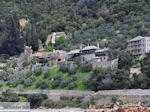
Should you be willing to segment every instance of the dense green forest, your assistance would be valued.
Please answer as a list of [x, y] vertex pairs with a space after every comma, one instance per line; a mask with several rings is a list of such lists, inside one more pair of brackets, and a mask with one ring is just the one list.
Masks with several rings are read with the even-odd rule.
[[[146, 36], [150, 35], [150, 0], [0, 0], [0, 40], [1, 38], [0, 45], [0, 53], [6, 53], [12, 55], [18, 54], [23, 51], [23, 47], [25, 43], [32, 46], [33, 50], [37, 51], [38, 47], [38, 40], [36, 39], [46, 36], [52, 32], [56, 32], [63, 31], [67, 33], [69, 38], [67, 41], [56, 47], [59, 49], [63, 49], [68, 50], [73, 49], [80, 46], [78, 44], [86, 44], [90, 42], [91, 44], [95, 44], [97, 39], [101, 40], [105, 39], [105, 41], [101, 41], [101, 46], [107, 46], [113, 49], [113, 53], [117, 55], [125, 49], [127, 44], [127, 40], [139, 35]], [[26, 26], [23, 31], [20, 31], [19, 20], [22, 18], [29, 19], [29, 23]]]

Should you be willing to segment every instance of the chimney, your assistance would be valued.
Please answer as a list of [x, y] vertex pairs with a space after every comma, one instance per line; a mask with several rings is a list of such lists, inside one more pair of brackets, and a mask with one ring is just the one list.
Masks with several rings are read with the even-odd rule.
[[89, 42], [88, 45], [89, 46], [90, 46]]
[[99, 40], [97, 40], [97, 47], [100, 48], [99, 44]]

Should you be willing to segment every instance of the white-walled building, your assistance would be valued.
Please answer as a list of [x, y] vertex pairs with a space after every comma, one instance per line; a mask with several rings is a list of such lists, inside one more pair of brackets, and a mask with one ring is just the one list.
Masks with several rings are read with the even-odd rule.
[[146, 37], [138, 36], [128, 41], [128, 50], [132, 55], [137, 56], [141, 56], [146, 54], [144, 53], [148, 53], [150, 50], [150, 37]]

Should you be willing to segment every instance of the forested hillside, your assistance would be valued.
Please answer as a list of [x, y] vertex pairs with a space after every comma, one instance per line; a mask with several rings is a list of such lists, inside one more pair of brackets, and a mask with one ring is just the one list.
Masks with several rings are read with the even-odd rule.
[[[49, 34], [52, 32], [65, 31], [68, 35], [69, 39], [64, 43], [60, 44], [58, 48], [68, 50], [78, 47], [80, 43], [86, 44], [88, 43], [95, 44], [97, 39], [104, 40], [100, 42], [102, 46], [107, 46], [111, 48], [112, 52], [116, 55], [123, 54], [126, 48], [127, 39], [133, 38], [139, 35], [146, 36], [150, 36], [150, 0], [0, 0], [0, 45], [0, 53], [7, 53], [11, 55], [16, 55], [23, 51], [24, 42], [25, 43], [32, 46], [33, 50], [37, 51], [38, 47], [38, 38], [42, 39], [40, 38], [46, 38], [48, 33]], [[20, 31], [19, 20], [22, 18], [29, 19], [29, 22], [26, 26], [23, 31]]]

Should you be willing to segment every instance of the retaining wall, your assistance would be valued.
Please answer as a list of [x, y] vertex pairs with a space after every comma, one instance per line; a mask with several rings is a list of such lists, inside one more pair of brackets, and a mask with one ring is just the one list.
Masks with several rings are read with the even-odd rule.
[[[83, 91], [65, 90], [38, 90], [20, 89], [9, 89], [18, 94], [46, 94], [50, 100], [60, 102], [58, 101], [65, 100], [66, 102], [67, 98], [69, 102], [70, 99], [75, 100], [80, 99], [82, 103], [87, 103], [92, 101], [92, 99], [95, 103], [95, 105], [103, 105], [112, 104], [113, 102], [114, 97], [118, 102], [121, 101], [124, 103], [131, 103], [138, 104], [140, 102], [150, 102], [150, 90], [135, 89], [125, 90], [108, 90], [100, 91], [95, 93], [94, 91]], [[0, 88], [0, 93], [1, 93], [7, 90], [6, 88]]]

